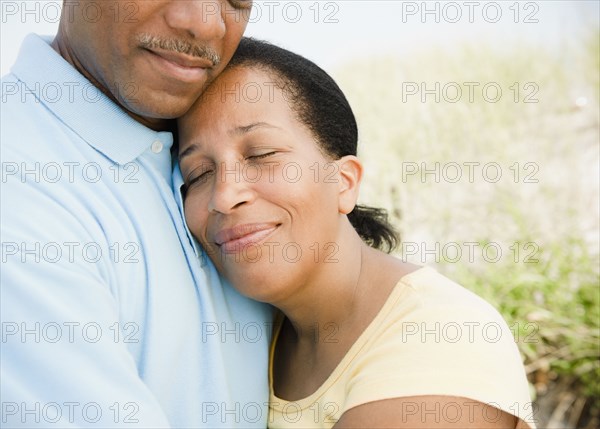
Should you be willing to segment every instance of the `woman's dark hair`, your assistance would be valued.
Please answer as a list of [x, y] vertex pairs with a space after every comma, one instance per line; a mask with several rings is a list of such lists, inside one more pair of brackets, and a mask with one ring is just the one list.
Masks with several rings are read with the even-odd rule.
[[[255, 67], [264, 71], [272, 76], [300, 121], [311, 131], [324, 153], [334, 159], [338, 159], [344, 156], [357, 154], [358, 134], [356, 119], [346, 98], [336, 82], [322, 69], [306, 58], [266, 42], [250, 38], [243, 38], [228, 67], [233, 68], [243, 66]], [[398, 234], [389, 222], [386, 210], [356, 205], [353, 211], [347, 215], [351, 223], [361, 238], [370, 246], [389, 252], [396, 248], [399, 242]]]

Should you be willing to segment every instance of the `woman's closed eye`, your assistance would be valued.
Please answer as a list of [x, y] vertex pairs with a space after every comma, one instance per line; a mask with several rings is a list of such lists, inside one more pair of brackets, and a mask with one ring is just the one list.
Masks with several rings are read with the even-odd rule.
[[258, 154], [249, 156], [246, 158], [247, 160], [254, 161], [264, 159], [274, 155], [278, 153], [277, 151], [272, 151], [261, 154]]
[[[216, 167], [212, 165], [210, 166], [198, 167], [193, 170], [187, 177], [184, 182], [186, 189], [206, 183], [216, 172]], [[246, 157], [245, 160], [248, 162], [258, 162], [262, 160], [266, 159], [277, 154], [277, 151], [269, 151], [269, 152], [254, 154]], [[224, 168], [224, 165], [220, 166]]]
[[207, 179], [211, 177], [215, 170], [213, 169], [207, 169], [197, 174], [193, 172], [189, 175], [187, 180], [185, 181], [186, 185], [186, 188], [189, 188], [195, 184], [200, 184], [206, 182]]

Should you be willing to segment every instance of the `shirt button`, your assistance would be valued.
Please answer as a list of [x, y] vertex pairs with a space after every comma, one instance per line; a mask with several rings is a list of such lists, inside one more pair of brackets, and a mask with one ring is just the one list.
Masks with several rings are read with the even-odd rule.
[[163, 148], [163, 144], [161, 141], [157, 140], [153, 142], [151, 146], [151, 149], [153, 153], [157, 154], [161, 152]]

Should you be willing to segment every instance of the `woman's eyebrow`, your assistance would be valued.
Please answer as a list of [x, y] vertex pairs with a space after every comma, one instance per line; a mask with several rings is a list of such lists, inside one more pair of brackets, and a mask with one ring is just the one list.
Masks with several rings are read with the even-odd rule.
[[199, 148], [196, 144], [192, 144], [179, 154], [179, 160], [180, 160], [192, 154], [198, 150]]
[[265, 122], [257, 122], [248, 125], [235, 127], [230, 133], [232, 135], [240, 135], [245, 134], [254, 130], [258, 128], [268, 128], [279, 129], [279, 127], [273, 125]]

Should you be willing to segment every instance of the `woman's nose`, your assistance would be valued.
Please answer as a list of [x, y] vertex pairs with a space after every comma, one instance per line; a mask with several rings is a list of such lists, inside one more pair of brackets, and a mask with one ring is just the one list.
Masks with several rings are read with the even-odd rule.
[[209, 212], [217, 212], [227, 214], [241, 205], [249, 203], [255, 198], [255, 193], [248, 182], [245, 180], [240, 162], [226, 164], [222, 163], [217, 169], [216, 176], [214, 179], [212, 193], [208, 208]]

